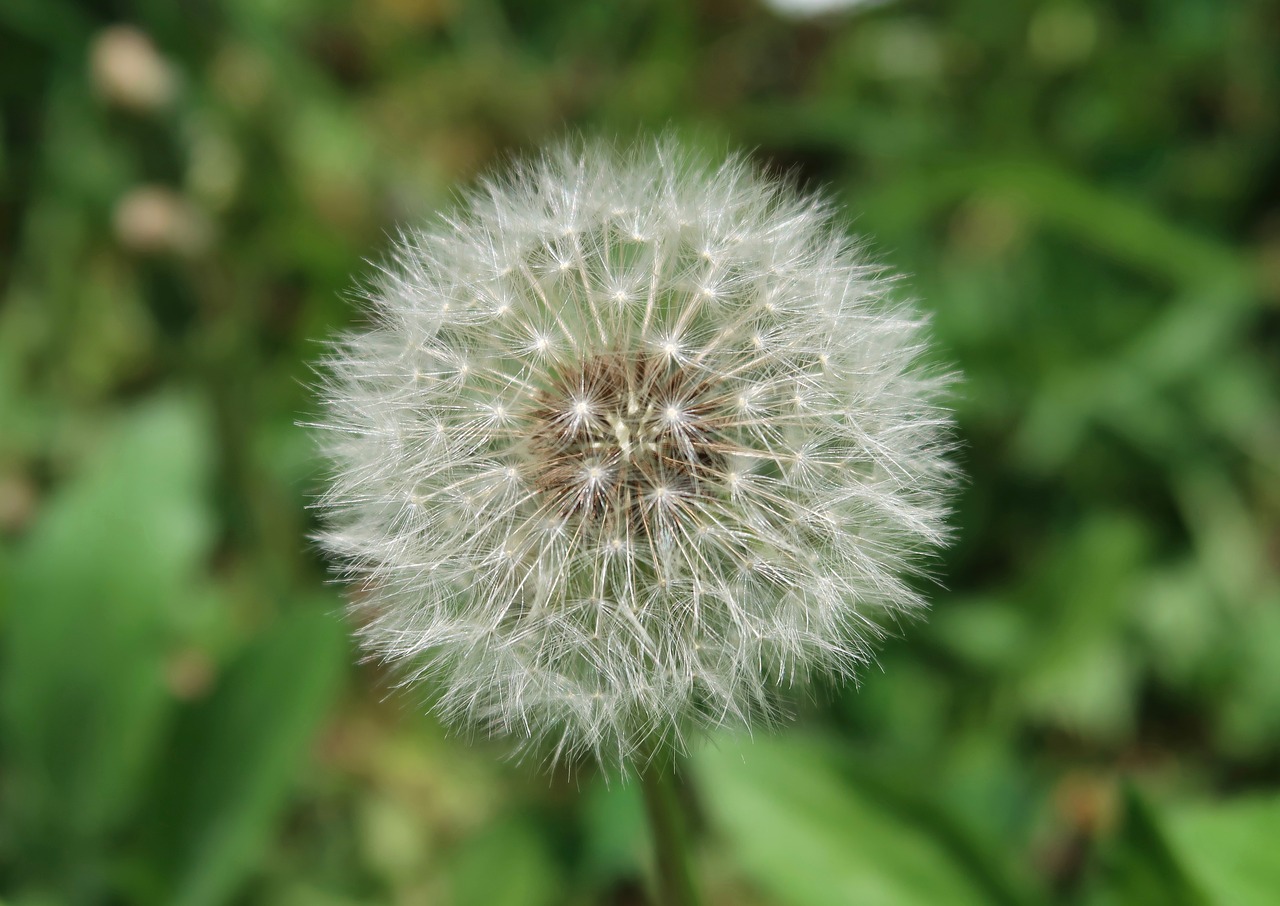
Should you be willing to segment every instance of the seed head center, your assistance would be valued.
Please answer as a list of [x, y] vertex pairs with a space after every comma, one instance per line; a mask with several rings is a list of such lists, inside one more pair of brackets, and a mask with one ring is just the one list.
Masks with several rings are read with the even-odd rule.
[[707, 375], [643, 354], [610, 353], [597, 355], [556, 370], [526, 418], [529, 455], [527, 465], [542, 496], [538, 504], [581, 519], [585, 525], [650, 528], [657, 511], [683, 508], [687, 513], [698, 497], [713, 493], [723, 471], [722, 419], [718, 418], [721, 395]]

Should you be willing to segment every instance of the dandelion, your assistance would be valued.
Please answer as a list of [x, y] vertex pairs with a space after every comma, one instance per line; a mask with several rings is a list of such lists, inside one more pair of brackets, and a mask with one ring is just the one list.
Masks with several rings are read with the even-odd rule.
[[324, 446], [332, 470], [321, 540], [362, 589], [355, 604], [368, 654], [400, 667], [406, 684], [428, 679], [445, 722], [472, 732], [504, 734], [552, 761], [586, 756], [621, 767], [681, 747], [704, 729], [773, 720], [789, 686], [855, 677], [888, 627], [925, 605], [907, 579], [945, 538], [949, 419], [938, 403], [948, 377], [926, 366], [922, 317], [890, 293], [892, 283], [841, 230], [828, 203], [765, 176], [739, 157], [715, 167], [664, 141], [630, 150], [588, 144], [565, 147], [484, 183], [438, 224], [404, 235], [368, 293], [370, 326], [336, 343], [326, 364]]

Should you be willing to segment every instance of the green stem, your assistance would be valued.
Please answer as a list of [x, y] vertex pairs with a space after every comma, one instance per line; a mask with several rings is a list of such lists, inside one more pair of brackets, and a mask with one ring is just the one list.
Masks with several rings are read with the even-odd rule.
[[659, 906], [698, 906], [699, 900], [691, 871], [689, 841], [674, 770], [674, 758], [656, 760], [641, 773], [641, 780], [654, 846]]

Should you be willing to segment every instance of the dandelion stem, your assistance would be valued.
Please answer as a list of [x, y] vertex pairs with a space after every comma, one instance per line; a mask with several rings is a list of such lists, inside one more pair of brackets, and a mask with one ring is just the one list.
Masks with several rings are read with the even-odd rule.
[[653, 840], [656, 866], [657, 902], [660, 906], [698, 906], [699, 902], [691, 868], [689, 838], [674, 769], [674, 758], [663, 758], [656, 761], [641, 773], [641, 782]]

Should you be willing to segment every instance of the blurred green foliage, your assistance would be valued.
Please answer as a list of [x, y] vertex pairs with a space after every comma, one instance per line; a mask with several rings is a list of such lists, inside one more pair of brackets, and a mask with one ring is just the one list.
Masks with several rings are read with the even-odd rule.
[[958, 500], [959, 543], [941, 563], [931, 622], [907, 627], [859, 688], [796, 704], [799, 726], [773, 737], [720, 740], [690, 758], [688, 791], [699, 819], [698, 863], [711, 904], [1274, 904], [1280, 892], [1280, 236], [1280, 9], [1266, 0], [965, 0], [863, 4], [819, 18], [787, 18], [759, 3], [722, 0], [511, 2], [488, 0], [5, 1], [0, 10], [0, 898], [8, 906], [79, 904], [628, 904], [645, 902], [647, 843], [637, 791], [583, 771], [565, 779], [502, 760], [502, 744], [446, 738], [413, 694], [387, 694], [388, 677], [354, 663], [341, 598], [305, 540], [318, 477], [302, 421], [315, 409], [306, 386], [320, 340], [357, 317], [350, 292], [397, 224], [428, 215], [485, 167], [571, 131], [626, 136], [667, 127], [714, 151], [747, 146], [762, 163], [829, 191], [934, 315], [938, 342], [967, 375], [957, 403], [968, 481]]

